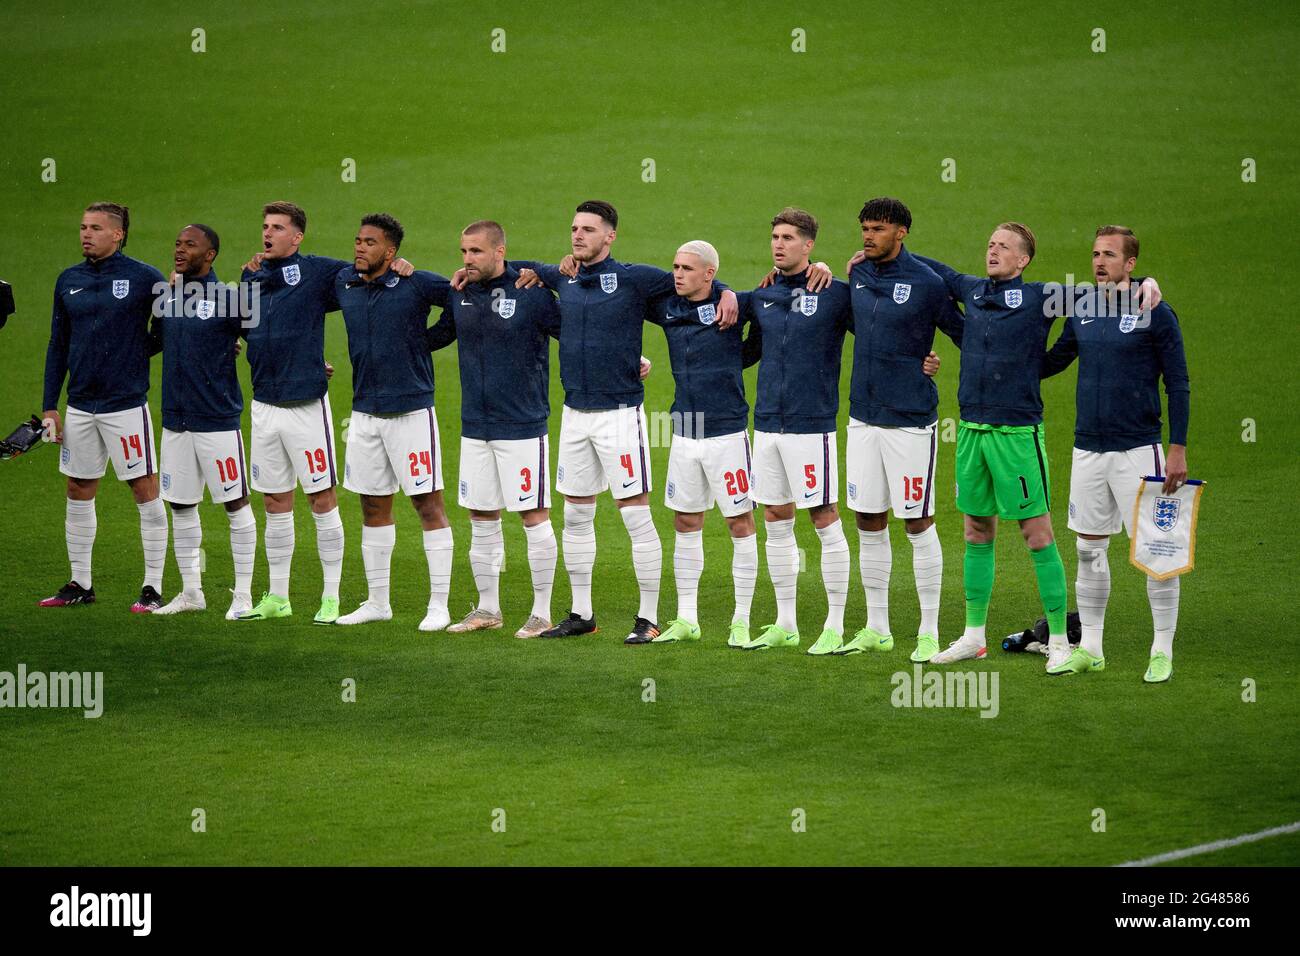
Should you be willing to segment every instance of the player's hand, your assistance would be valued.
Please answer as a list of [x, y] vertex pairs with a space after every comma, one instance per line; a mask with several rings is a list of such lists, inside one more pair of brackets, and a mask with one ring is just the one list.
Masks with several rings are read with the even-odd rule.
[[326, 360], [324, 363], [327, 379], [331, 378], [335, 370], [331, 363]]
[[850, 273], [854, 266], [866, 260], [865, 250], [858, 250], [850, 259], [846, 266], [846, 273]]
[[236, 338], [234, 346], [234, 354], [237, 356], [242, 353], [242, 342], [240, 339]]
[[561, 261], [559, 267], [559, 271], [564, 275], [571, 278], [577, 276], [579, 271], [579, 267], [576, 258], [571, 254], [567, 254]]
[[455, 272], [451, 278], [450, 283], [452, 289], [459, 291], [463, 289], [467, 283], [467, 271], [462, 267]]
[[55, 409], [50, 409], [43, 412], [42, 417], [42, 423], [45, 429], [44, 441], [60, 442], [62, 438], [63, 426], [59, 412]]
[[831, 269], [823, 262], [812, 263], [806, 273], [806, 287], [808, 292], [817, 293], [829, 286], [834, 277]]
[[260, 252], [253, 255], [253, 257], [244, 265], [243, 270], [251, 272], [257, 272], [261, 267], [262, 263], [267, 257], [265, 252]]
[[941, 360], [935, 351], [931, 351], [923, 361], [923, 373], [932, 378], [937, 374], [941, 364]]
[[645, 380], [651, 372], [652, 364], [650, 360], [644, 356], [641, 356], [640, 360], [639, 377], [641, 381]]
[[735, 325], [738, 320], [738, 302], [735, 294], [732, 290], [728, 289], [722, 292], [717, 311], [717, 318], [716, 325], [719, 330], [726, 330]]
[[402, 277], [410, 276], [415, 271], [415, 267], [406, 259], [399, 257], [394, 259], [389, 268], [398, 275]]
[[1162, 294], [1159, 285], [1153, 277], [1146, 277], [1139, 286], [1138, 306], [1141, 311], [1149, 311], [1157, 307], [1162, 300]]
[[544, 284], [540, 276], [534, 270], [527, 268], [521, 268], [519, 271], [519, 277], [516, 282], [515, 287], [524, 289], [541, 286]]
[[768, 272], [759, 283], [759, 288], [767, 288], [773, 284], [778, 274], [777, 270], [774, 268]]
[[1163, 491], [1166, 495], [1171, 494], [1186, 483], [1188, 473], [1185, 446], [1181, 445], [1171, 444], [1165, 467], [1166, 476]]

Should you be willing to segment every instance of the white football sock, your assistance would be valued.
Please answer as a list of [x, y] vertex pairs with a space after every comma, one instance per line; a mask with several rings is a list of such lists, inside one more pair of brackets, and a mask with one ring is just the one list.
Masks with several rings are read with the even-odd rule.
[[428, 564], [430, 583], [430, 595], [429, 608], [447, 609], [453, 558], [453, 533], [450, 527], [423, 531], [423, 544]]
[[986, 625], [973, 626], [968, 624], [964, 627], [963, 637], [967, 637], [977, 641], [980, 646], [986, 646]]
[[549, 519], [532, 526], [525, 526], [528, 558], [531, 570], [534, 599], [531, 614], [547, 621], [551, 620], [551, 601], [554, 576], [558, 555], [558, 548], [552, 525]]
[[735, 610], [732, 619], [749, 623], [758, 570], [758, 535], [753, 533], [742, 537], [733, 537], [733, 562], [732, 567], [735, 601]]
[[828, 612], [823, 629], [834, 630], [842, 634], [850, 571], [850, 555], [841, 520], [837, 519], [825, 527], [815, 529], [821, 541], [821, 570], [828, 601]]
[[913, 550], [913, 568], [920, 610], [920, 623], [917, 634], [928, 634], [937, 637], [943, 570], [942, 549], [936, 526], [932, 525], [920, 533], [907, 535]]
[[638, 616], [653, 623], [657, 623], [657, 610], [662, 571], [662, 545], [654, 525], [650, 507], [646, 505], [621, 507], [620, 513], [631, 540], [632, 561], [640, 593]]
[[564, 526], [562, 532], [564, 561], [572, 592], [571, 612], [584, 619], [589, 619], [593, 615], [591, 594], [593, 570], [596, 552], [596, 541], [594, 526], [596, 507], [595, 503], [585, 504], [566, 501], [564, 508]]
[[890, 635], [889, 614], [889, 588], [892, 564], [892, 553], [888, 528], [878, 531], [859, 530], [860, 573], [864, 589], [867, 608], [867, 626], [881, 635]]
[[500, 518], [493, 520], [471, 519], [471, 545], [469, 551], [470, 564], [478, 592], [477, 609], [495, 615], [500, 615], [499, 579], [504, 557], [504, 540]]
[[145, 567], [144, 586], [151, 586], [157, 591], [161, 591], [165, 559], [167, 549], [168, 525], [167, 515], [161, 498], [156, 498], [151, 501], [138, 505], [141, 535]]
[[1111, 587], [1111, 578], [1107, 554], [1110, 538], [1095, 540], [1078, 537], [1076, 541], [1077, 559], [1076, 598], [1081, 627], [1081, 648], [1093, 656], [1103, 656], [1104, 619]]
[[246, 505], [236, 511], [227, 513], [230, 524], [230, 537], [235, 579], [235, 593], [242, 595], [251, 595], [251, 585], [255, 559], [257, 528], [253, 511], [250, 505]]
[[396, 538], [395, 525], [371, 527], [362, 525], [361, 550], [368, 588], [368, 602], [380, 608], [388, 608], [390, 604], [390, 578], [391, 558]]
[[97, 523], [94, 499], [82, 501], [68, 498], [66, 502], [65, 537], [71, 572], [71, 579], [88, 590], [92, 585], [92, 552], [97, 529]]
[[1177, 622], [1180, 594], [1180, 577], [1175, 577], [1160, 581], [1147, 577], [1147, 590], [1153, 618], [1154, 636], [1151, 653], [1164, 653], [1172, 659], [1173, 653], [1173, 644]]
[[704, 558], [702, 531], [687, 532], [677, 531], [676, 535], [673, 561], [678, 603], [677, 617], [693, 624], [698, 624], [698, 613], [697, 600], [699, 583], [702, 573]]
[[344, 551], [344, 530], [337, 507], [323, 513], [312, 512], [316, 526], [316, 536], [318, 555], [322, 566], [323, 580], [322, 598], [338, 598]]
[[197, 507], [173, 508], [172, 523], [173, 549], [182, 580], [182, 589], [186, 591], [201, 590], [201, 556], [202, 530]]
[[293, 511], [279, 513], [267, 512], [264, 547], [269, 569], [269, 594], [288, 599], [291, 565], [295, 544], [295, 528]]
[[765, 547], [770, 578], [773, 584], [777, 608], [776, 625], [784, 631], [797, 632], [796, 596], [799, 567], [799, 557], [794, 534], [794, 518], [782, 520], [765, 520], [766, 536]]

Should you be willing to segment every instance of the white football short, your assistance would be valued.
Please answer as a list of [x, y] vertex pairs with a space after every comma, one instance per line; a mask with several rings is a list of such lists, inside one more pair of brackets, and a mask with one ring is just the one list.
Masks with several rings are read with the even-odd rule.
[[68, 406], [63, 417], [63, 435], [60, 456], [60, 471], [67, 476], [80, 479], [95, 479], [103, 477], [106, 472], [107, 463], [111, 458], [117, 478], [126, 481], [157, 473], [157, 462], [150, 410], [147, 404], [134, 408], [110, 413], [94, 414]]
[[1134, 507], [1145, 476], [1164, 477], [1165, 454], [1159, 444], [1149, 444], [1125, 451], [1095, 452], [1073, 448], [1068, 515], [1068, 528], [1080, 534], [1111, 535], [1125, 528], [1131, 538], [1134, 531], [1132, 524]]
[[562, 414], [556, 488], [559, 493], [579, 497], [596, 495], [608, 488], [615, 500], [650, 492], [652, 488], [646, 418], [642, 406], [593, 411], [576, 410], [565, 405]]
[[175, 432], [164, 428], [162, 434], [161, 495], [164, 500], [178, 505], [195, 505], [201, 502], [205, 484], [214, 503], [224, 503], [244, 497], [248, 494], [244, 445], [241, 430], [206, 432], [183, 431]]
[[753, 511], [754, 505], [750, 492], [751, 453], [748, 432], [742, 431], [725, 435], [699, 439], [673, 435], [668, 466], [665, 503], [670, 509], [685, 513], [701, 513], [710, 510], [715, 502], [724, 517], [734, 517]]
[[550, 507], [549, 468], [549, 437], [544, 435], [539, 437], [513, 440], [481, 440], [462, 437], [459, 468], [458, 502], [461, 507], [472, 510], [521, 512]]
[[762, 505], [780, 505], [794, 503], [800, 509], [836, 504], [838, 500], [837, 434], [833, 433], [771, 433], [755, 431], [751, 483], [754, 500]]
[[866, 514], [880, 514], [892, 509], [896, 517], [906, 519], [932, 517], [935, 507], [935, 470], [937, 454], [937, 423], [922, 427], [888, 427], [872, 425], [850, 418], [847, 430], [846, 473], [848, 507], [855, 512]]
[[377, 415], [353, 411], [347, 431], [344, 488], [368, 496], [394, 495], [400, 487], [409, 497], [443, 490], [443, 476], [436, 411], [431, 407], [394, 415]]
[[297, 482], [309, 494], [326, 490], [337, 483], [337, 462], [333, 433], [332, 413], [327, 395], [319, 399], [287, 406], [272, 405], [253, 400], [251, 410], [251, 486], [256, 492], [281, 493], [292, 491]]

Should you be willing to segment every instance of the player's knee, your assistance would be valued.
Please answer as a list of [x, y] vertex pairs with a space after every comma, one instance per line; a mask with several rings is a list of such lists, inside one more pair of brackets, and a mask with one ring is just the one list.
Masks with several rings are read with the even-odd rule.
[[752, 510], [744, 514], [732, 517], [726, 519], [728, 524], [730, 534], [734, 538], [742, 538], [755, 535], [756, 529]]
[[93, 499], [97, 492], [99, 479], [82, 479], [69, 477], [67, 483], [67, 497], [73, 500], [85, 501]]
[[816, 528], [823, 528], [833, 523], [838, 520], [838, 512], [835, 504], [812, 507], [809, 511], [812, 522]]
[[922, 533], [935, 524], [933, 517], [925, 517], [923, 518], [909, 518], [904, 521], [906, 533], [914, 535]]
[[855, 524], [860, 531], [875, 532], [885, 530], [888, 522], [888, 513], [865, 513], [855, 512]]
[[644, 492], [627, 498], [617, 500], [617, 504], [620, 509], [635, 506], [645, 506], [649, 505], [649, 494]]
[[[422, 521], [435, 527], [443, 527], [447, 525], [444, 503], [441, 494], [437, 492], [431, 492], [426, 494], [413, 496], [412, 502]], [[391, 499], [387, 499], [388, 510], [391, 510]]]
[[521, 512], [521, 518], [522, 522], [525, 527], [534, 527], [549, 521], [550, 516], [548, 508], [539, 508]]
[[287, 513], [293, 511], [294, 498], [293, 491], [279, 493], [265, 493], [265, 507], [268, 514]]
[[674, 516], [674, 524], [676, 532], [689, 533], [699, 531], [702, 529], [704, 522], [704, 515], [701, 513], [685, 513], [677, 512]]
[[1022, 527], [1022, 535], [1029, 549], [1035, 551], [1042, 550], [1053, 543], [1054, 537], [1050, 524], [1045, 527], [1038, 525]]
[[250, 504], [250, 499], [246, 496], [230, 501], [224, 503], [225, 510], [229, 513], [234, 513], [239, 511]]
[[978, 544], [990, 543], [994, 540], [996, 532], [996, 519], [967, 515], [964, 525], [964, 535], [967, 543]]
[[145, 504], [157, 498], [159, 494], [158, 482], [156, 476], [150, 475], [131, 480], [129, 484], [135, 501], [139, 504]]
[[323, 514], [332, 510], [337, 507], [337, 496], [333, 487], [319, 492], [309, 495], [311, 510], [316, 514]]

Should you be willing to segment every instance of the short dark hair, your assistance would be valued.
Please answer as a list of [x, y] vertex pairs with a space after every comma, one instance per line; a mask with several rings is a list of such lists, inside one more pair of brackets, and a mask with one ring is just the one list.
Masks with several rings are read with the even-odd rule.
[[206, 225], [198, 223], [191, 223], [184, 228], [193, 228], [202, 232], [208, 240], [213, 248], [214, 252], [219, 253], [220, 244], [218, 234], [210, 227]]
[[906, 205], [898, 199], [886, 197], [869, 199], [862, 208], [858, 217], [860, 223], [870, 221], [883, 222], [905, 227], [910, 230], [912, 219], [910, 211]]
[[307, 218], [305, 213], [298, 205], [285, 201], [277, 201], [265, 205], [263, 209], [263, 216], [275, 214], [288, 216], [295, 227], [301, 232], [305, 233], [307, 226]]
[[85, 212], [101, 212], [119, 220], [123, 233], [123, 239], [119, 248], [125, 248], [129, 229], [129, 208], [124, 205], [106, 201], [93, 203], [86, 207]]
[[815, 240], [818, 232], [818, 222], [809, 212], [793, 207], [785, 207], [772, 221], [773, 228], [779, 224], [785, 224], [793, 226], [805, 239]]
[[1030, 227], [1018, 222], [1002, 222], [997, 228], [1001, 230], [1008, 230], [1018, 235], [1025, 251], [1031, 261], [1034, 257], [1036, 252], [1036, 239]]
[[580, 204], [575, 208], [575, 213], [589, 213], [597, 215], [608, 224], [611, 229], [618, 229], [618, 214], [614, 207], [608, 202], [597, 200], [591, 200]]
[[1117, 235], [1122, 237], [1122, 247], [1125, 258], [1137, 258], [1139, 253], [1139, 242], [1134, 232], [1129, 228], [1118, 225], [1103, 225], [1096, 230], [1096, 237]]
[[492, 220], [478, 220], [467, 225], [462, 231], [462, 235], [480, 232], [486, 233], [488, 241], [492, 246], [504, 246], [507, 241], [503, 227], [497, 222]]
[[360, 226], [372, 226], [380, 229], [384, 234], [386, 239], [398, 250], [404, 238], [404, 230], [399, 221], [389, 214], [385, 213], [375, 213], [364, 216], [361, 221]]

